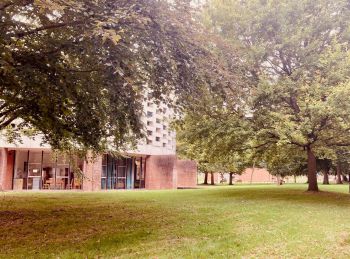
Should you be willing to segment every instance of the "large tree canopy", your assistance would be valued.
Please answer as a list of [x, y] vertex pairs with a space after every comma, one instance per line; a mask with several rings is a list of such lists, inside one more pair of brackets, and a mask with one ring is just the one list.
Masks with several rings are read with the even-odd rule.
[[[245, 86], [247, 94], [234, 98], [227, 94], [222, 100], [214, 100], [219, 103], [213, 106], [212, 113], [217, 112], [217, 106], [223, 105], [225, 109], [220, 116], [214, 117], [215, 132], [224, 129], [222, 134], [218, 135], [212, 145], [224, 143], [232, 149], [258, 149], [265, 153], [277, 145], [285, 150], [292, 150], [292, 146], [308, 153], [308, 179], [310, 191], [317, 191], [316, 166], [316, 156], [323, 158], [334, 155], [338, 147], [350, 145], [348, 138], [350, 131], [350, 108], [349, 104], [350, 84], [350, 58], [349, 46], [350, 18], [348, 1], [312, 0], [291, 1], [259, 0], [246, 1], [224, 0], [213, 0], [208, 2], [204, 17], [209, 27], [221, 34], [240, 52], [240, 59], [245, 65], [245, 75], [249, 84]], [[241, 132], [245, 132], [246, 140], [242, 142]], [[196, 138], [205, 138], [205, 134], [196, 134]]]
[[[33, 128], [44, 134], [44, 139], [54, 147], [61, 148], [70, 145], [78, 145], [98, 150], [108, 145], [117, 148], [142, 135], [141, 114], [146, 87], [151, 98], [161, 98], [175, 92], [180, 100], [182, 93], [191, 91], [202, 79], [206, 80], [219, 71], [210, 69], [204, 72], [206, 64], [214, 65], [205, 49], [200, 46], [203, 41], [198, 35], [200, 29], [197, 25], [189, 2], [185, 1], [93, 0], [82, 1], [62, 0], [1, 0], [0, 8], [0, 129], [4, 130], [16, 120], [15, 133], [25, 128]], [[205, 55], [208, 59], [208, 63], [200, 61]], [[209, 71], [211, 76], [203, 77]]]

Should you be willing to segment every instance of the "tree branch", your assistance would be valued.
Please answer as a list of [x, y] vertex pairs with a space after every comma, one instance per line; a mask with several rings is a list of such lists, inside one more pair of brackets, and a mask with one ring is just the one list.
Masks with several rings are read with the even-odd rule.
[[12, 122], [19, 117], [17, 116], [19, 115], [15, 114], [13, 115], [9, 118], [6, 120], [0, 122], [0, 129], [4, 129], [6, 127], [12, 123], [10, 122]]
[[14, 35], [18, 38], [20, 38], [34, 34], [38, 32], [44, 31], [47, 30], [61, 28], [66, 26], [79, 25], [83, 24], [85, 22], [81, 21], [75, 21], [77, 22], [66, 23], [62, 23], [46, 25], [41, 27], [39, 27], [35, 29], [24, 32], [19, 32]]
[[21, 0], [17, 1], [12, 1], [6, 2], [2, 4], [0, 4], [0, 11], [4, 11], [6, 8], [14, 5], [18, 5], [25, 6], [33, 3], [35, 1], [33, 0]]

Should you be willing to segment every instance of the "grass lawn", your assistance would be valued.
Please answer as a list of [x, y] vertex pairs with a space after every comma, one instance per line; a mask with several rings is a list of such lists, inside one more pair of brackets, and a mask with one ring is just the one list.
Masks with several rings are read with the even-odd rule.
[[142, 257], [159, 258], [258, 257], [267, 258], [308, 258], [312, 257], [333, 258], [350, 258], [350, 195], [347, 194], [348, 186], [320, 186], [324, 192], [315, 194], [304, 192], [306, 185], [291, 185], [282, 186], [268, 185], [239, 185], [231, 187], [211, 187], [194, 190], [102, 192], [94, 193], [70, 192], [29, 192], [15, 193], [11, 192], [0, 194], [0, 258], [115, 258], [138, 258]]

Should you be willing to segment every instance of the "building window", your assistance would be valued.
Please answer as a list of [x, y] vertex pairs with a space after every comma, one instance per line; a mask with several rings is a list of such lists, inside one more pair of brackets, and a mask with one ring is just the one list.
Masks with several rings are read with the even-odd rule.
[[[73, 172], [69, 157], [62, 154], [57, 155], [51, 152], [38, 151], [34, 150], [35, 151], [16, 151], [15, 156], [13, 189], [17, 190], [24, 189], [31, 189], [35, 190], [44, 189], [80, 189], [81, 187], [82, 179]], [[77, 160], [76, 165], [82, 171], [82, 167], [83, 161]]]
[[162, 109], [157, 109], [156, 112], [156, 114], [161, 114], [162, 113]]
[[150, 145], [152, 144], [152, 140], [148, 139], [147, 140], [147, 144]]
[[165, 139], [167, 137], [166, 134], [163, 134], [163, 138]]
[[147, 111], [147, 117], [149, 118], [153, 116], [153, 112]]
[[149, 102], [147, 104], [148, 107], [152, 107], [153, 103]]
[[147, 126], [153, 126], [153, 122], [151, 121], [147, 121]]
[[156, 121], [156, 123], [161, 123], [161, 120], [157, 118]]
[[166, 130], [167, 128], [167, 126], [165, 125], [163, 125], [163, 130]]
[[105, 155], [102, 162], [101, 188], [102, 189], [127, 189], [127, 179], [131, 173], [131, 162], [134, 160], [127, 158], [122, 158], [118, 159], [110, 155]]
[[161, 132], [161, 128], [156, 128], [156, 133], [160, 133]]
[[156, 141], [159, 142], [160, 141], [160, 137], [156, 137]]
[[152, 136], [153, 132], [149, 130], [147, 130], [147, 134], [148, 136]]
[[163, 147], [166, 147], [166, 143], [163, 143]]

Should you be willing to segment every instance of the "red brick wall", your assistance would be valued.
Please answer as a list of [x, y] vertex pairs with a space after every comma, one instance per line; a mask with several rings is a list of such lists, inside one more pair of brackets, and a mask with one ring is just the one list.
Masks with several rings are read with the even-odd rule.
[[197, 165], [195, 161], [187, 160], [177, 160], [176, 163], [177, 183], [177, 187], [184, 187], [191, 188], [196, 187], [197, 183]]
[[146, 159], [146, 164], [145, 187], [147, 189], [171, 189], [176, 188], [177, 181], [176, 180], [176, 171], [174, 174], [174, 169], [176, 161], [176, 156], [170, 155], [156, 155], [152, 156], [148, 156]]
[[237, 175], [235, 176], [235, 180], [240, 180], [243, 182], [253, 182], [258, 183], [273, 182], [275, 181], [275, 177], [269, 174], [269, 173], [266, 169], [262, 168], [247, 168], [242, 175]]
[[3, 186], [5, 181], [4, 179], [5, 177], [5, 173], [7, 169], [7, 154], [6, 149], [1, 149], [0, 152], [0, 191], [3, 190]]
[[13, 172], [14, 155], [14, 151], [9, 151], [5, 148], [2, 148], [0, 152], [0, 190], [12, 190]]
[[84, 177], [83, 182], [83, 188], [81, 188], [85, 191], [96, 191], [101, 190], [101, 186], [102, 156], [98, 156], [97, 158], [93, 158], [89, 155], [88, 158], [84, 163], [83, 168]]
[[14, 165], [15, 155], [15, 151], [8, 151], [7, 156], [7, 167], [5, 181], [3, 186], [4, 190], [12, 190], [13, 186], [13, 175]]

